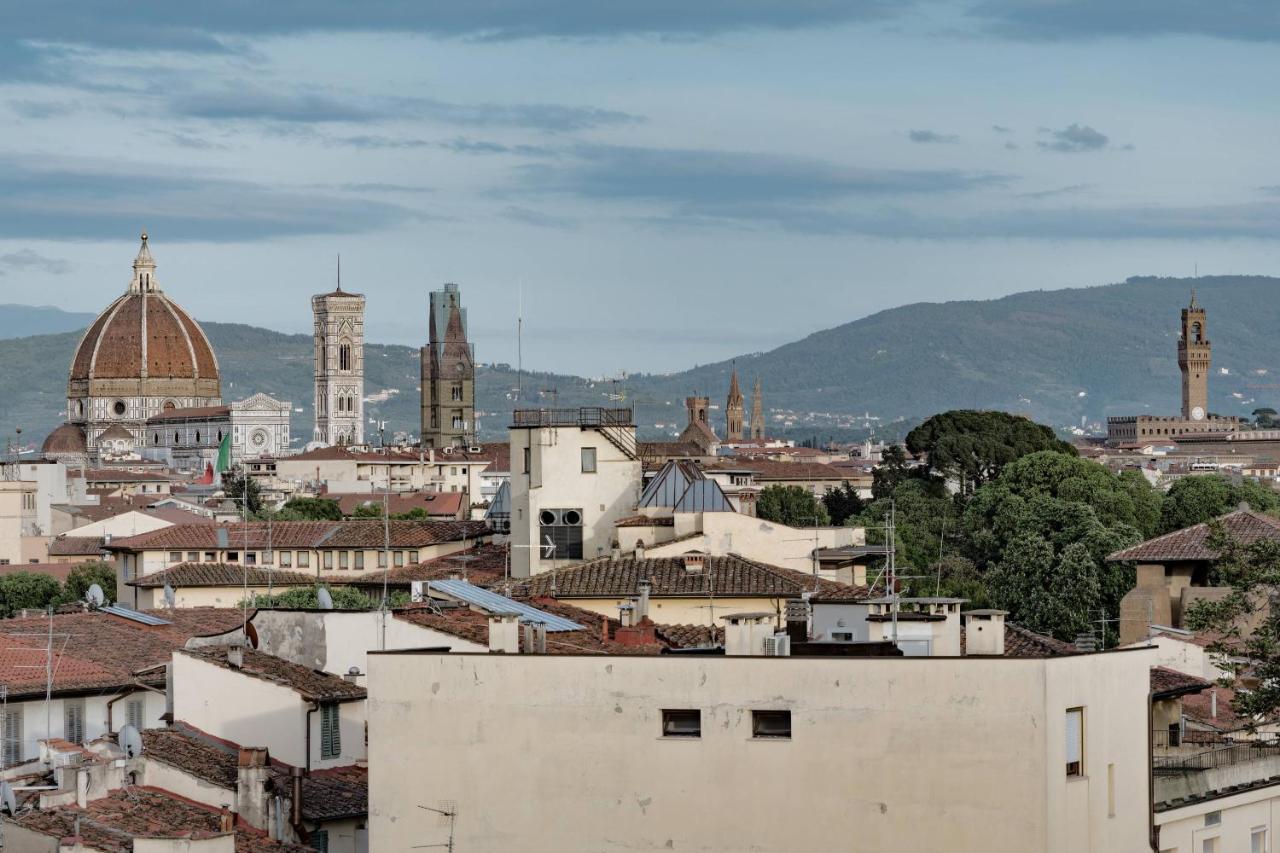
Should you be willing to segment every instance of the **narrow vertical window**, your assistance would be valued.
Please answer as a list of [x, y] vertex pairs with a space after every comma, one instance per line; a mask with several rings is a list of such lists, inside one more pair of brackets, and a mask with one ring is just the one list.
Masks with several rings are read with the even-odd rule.
[[64, 700], [64, 739], [74, 744], [82, 744], [85, 739], [84, 723], [85, 715], [85, 699], [69, 700]]
[[3, 763], [5, 767], [11, 767], [23, 763], [23, 711], [21, 706], [14, 708], [9, 708], [4, 712], [3, 723]]
[[321, 759], [339, 758], [341, 754], [340, 719], [339, 710], [340, 706], [336, 703], [321, 704], [320, 712], [321, 722]]
[[1084, 765], [1083, 761], [1084, 749], [1084, 708], [1073, 708], [1066, 711], [1065, 722], [1065, 746], [1066, 776], [1071, 777], [1084, 777]]
[[144, 701], [140, 699], [128, 701], [126, 709], [126, 716], [127, 724], [132, 726], [140, 731], [144, 728], [145, 720], [144, 707]]
[[593, 447], [583, 447], [580, 452], [581, 458], [581, 473], [595, 473], [597, 470], [597, 450]]

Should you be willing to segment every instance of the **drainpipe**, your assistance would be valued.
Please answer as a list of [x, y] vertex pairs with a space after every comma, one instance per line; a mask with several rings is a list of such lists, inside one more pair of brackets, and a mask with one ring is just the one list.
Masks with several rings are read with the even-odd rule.
[[318, 711], [320, 706], [318, 702], [313, 702], [310, 709], [306, 713], [305, 740], [306, 746], [306, 771], [309, 776], [311, 769], [311, 715]]
[[1154, 776], [1153, 761], [1154, 735], [1153, 731], [1154, 719], [1154, 692], [1149, 691], [1147, 701], [1147, 766], [1149, 834], [1149, 844], [1153, 853], [1160, 853], [1159, 840], [1159, 832], [1155, 822], [1154, 797]]

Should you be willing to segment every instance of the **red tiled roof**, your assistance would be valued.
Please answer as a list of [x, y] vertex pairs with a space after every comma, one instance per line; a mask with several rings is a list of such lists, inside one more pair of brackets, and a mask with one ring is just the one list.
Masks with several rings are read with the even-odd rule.
[[[48, 655], [47, 645], [34, 638], [7, 636], [0, 646], [0, 683], [7, 685], [9, 699], [28, 696], [43, 696], [46, 688], [46, 673], [45, 666]], [[54, 693], [113, 688], [130, 682], [128, 675], [70, 655], [55, 647], [53, 687]]]
[[[1233, 689], [1215, 686], [1211, 686], [1201, 692], [1182, 696], [1180, 701], [1182, 714], [1191, 722], [1220, 731], [1236, 731], [1246, 727], [1250, 722], [1248, 717], [1238, 715], [1231, 706], [1236, 694]], [[1216, 694], [1216, 716], [1214, 712], [1214, 694]]]
[[[69, 805], [25, 813], [12, 821], [26, 829], [57, 839], [75, 837], [78, 827], [80, 840], [85, 848], [110, 853], [131, 853], [134, 838], [180, 839], [187, 838], [206, 838], [220, 834], [220, 811], [153, 787], [130, 786], [109, 792], [99, 799], [90, 800], [85, 808]], [[235, 830], [235, 853], [310, 853], [311, 848], [272, 841], [264, 832], [240, 823]]]
[[214, 645], [190, 649], [181, 649], [181, 653], [222, 668], [242, 673], [250, 677], [272, 682], [293, 690], [305, 699], [312, 702], [333, 701], [339, 702], [366, 699], [366, 689], [335, 675], [306, 667], [250, 648], [241, 648], [243, 666], [233, 667], [228, 660], [228, 646]]
[[[387, 574], [387, 582], [394, 586], [404, 587], [414, 581], [444, 580], [460, 575], [473, 585], [487, 588], [502, 582], [507, 575], [508, 565], [508, 552], [505, 545], [486, 543], [475, 547], [412, 565], [391, 569]], [[326, 576], [333, 581], [350, 585], [381, 586], [383, 582], [383, 572], [376, 571], [358, 577]]]
[[1010, 623], [1005, 622], [1005, 657], [1043, 658], [1077, 654], [1078, 650], [1073, 645]]
[[246, 583], [250, 586], [312, 586], [319, 580], [314, 574], [256, 566], [244, 566], [237, 564], [213, 563], [180, 563], [129, 581], [127, 585], [142, 588], [161, 588], [167, 583], [176, 589], [187, 587], [207, 587], [240, 586]]
[[[191, 524], [175, 526], [130, 537], [113, 540], [109, 550], [131, 552], [151, 550], [208, 549], [218, 548], [219, 531], [226, 531], [226, 548], [253, 550], [301, 548], [308, 549], [382, 549], [384, 542], [384, 528], [381, 520], [361, 519], [340, 521], [292, 521], [235, 523], [224, 525]], [[390, 525], [391, 548], [415, 548], [487, 536], [491, 533], [484, 521], [415, 521], [391, 520]]]
[[148, 419], [147, 424], [173, 422], [179, 422], [192, 419], [226, 418], [230, 416], [230, 405], [195, 407], [165, 411]]
[[[802, 572], [757, 562], [732, 554], [725, 556], [707, 556], [699, 572], [686, 570], [682, 556], [636, 560], [632, 556], [618, 558], [604, 557], [559, 570], [553, 575], [556, 595], [562, 598], [587, 597], [627, 597], [637, 594], [639, 580], [650, 580], [652, 597], [703, 596], [713, 593], [717, 597], [748, 596], [797, 597], [804, 592], [817, 590], [821, 594], [840, 594], [847, 586]], [[551, 595], [553, 583], [552, 573], [544, 572], [524, 582], [530, 595]]]
[[[1218, 553], [1209, 547], [1210, 527], [1209, 523], [1202, 523], [1157, 537], [1113, 553], [1107, 557], [1108, 561], [1164, 562], [1185, 561], [1209, 561], [1217, 559]], [[1280, 539], [1280, 520], [1248, 509], [1240, 509], [1217, 518], [1228, 536], [1245, 545], [1264, 539]]]
[[1151, 667], [1150, 674], [1150, 689], [1156, 699], [1168, 699], [1199, 692], [1213, 686], [1211, 682], [1162, 666]]
[[842, 480], [846, 477], [845, 473], [827, 464], [807, 462], [785, 462], [768, 459], [748, 458], [735, 458], [733, 462], [718, 463], [707, 466], [707, 471], [724, 470], [751, 470], [754, 474], [754, 479], [761, 482], [780, 481]]
[[[422, 509], [430, 515], [451, 518], [457, 517], [462, 506], [464, 492], [428, 492], [424, 493], [395, 493], [387, 496], [387, 508], [390, 515], [404, 514], [416, 509]], [[322, 497], [337, 502], [344, 515], [351, 516], [359, 507], [375, 507], [381, 514], [383, 505], [383, 496], [376, 494], [344, 494], [326, 493]]]
[[100, 537], [74, 537], [60, 536], [50, 541], [47, 553], [51, 556], [100, 556], [104, 547], [104, 539]]
[[126, 483], [131, 482], [166, 482], [171, 479], [168, 475], [156, 472], [146, 471], [131, 471], [119, 469], [91, 469], [83, 472], [86, 480], [91, 483], [98, 482], [105, 482], [109, 483], [116, 482]]

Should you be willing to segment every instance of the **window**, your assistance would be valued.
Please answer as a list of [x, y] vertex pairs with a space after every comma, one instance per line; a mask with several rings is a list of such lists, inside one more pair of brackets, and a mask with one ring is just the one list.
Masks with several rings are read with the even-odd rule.
[[463, 389], [460, 384], [454, 383], [451, 388], [451, 399], [454, 401], [463, 401]]
[[[541, 554], [542, 559], [563, 560], [583, 558], [583, 524], [582, 511], [578, 509], [549, 509], [539, 511], [539, 545], [543, 547]], [[553, 552], [549, 546], [554, 546]]]
[[349, 570], [349, 552], [344, 551], [339, 553], [338, 568], [342, 570]]
[[208, 562], [212, 563], [217, 561], [217, 556], [216, 552], [204, 552], [204, 562]]
[[364, 561], [365, 555], [363, 551], [356, 551], [354, 554], [353, 567], [357, 570], [364, 570]]
[[74, 744], [82, 744], [85, 739], [84, 723], [85, 713], [85, 699], [69, 699], [64, 701], [64, 739]]
[[340, 706], [336, 703], [325, 703], [320, 706], [321, 730], [321, 759], [338, 758], [341, 754], [340, 717], [339, 710]]
[[200, 558], [200, 552], [196, 551], [190, 551], [186, 552], [186, 562], [199, 562]]
[[393, 561], [395, 567], [399, 568], [405, 566], [405, 553], [401, 551], [394, 552]]
[[297, 566], [300, 568], [309, 568], [310, 557], [310, 553], [306, 551], [299, 551], [297, 554]]
[[309, 833], [308, 838], [308, 845], [319, 853], [328, 853], [329, 847], [328, 831], [324, 830], [314, 830]]
[[281, 568], [292, 568], [292, 552], [288, 551], [280, 552], [279, 559]]
[[832, 641], [841, 642], [853, 642], [853, 636], [852, 632], [832, 632], [831, 637]]
[[350, 371], [352, 368], [352, 352], [350, 343], [343, 342], [339, 348], [339, 369], [343, 371]]
[[126, 718], [127, 724], [140, 731], [144, 728], [144, 701], [141, 699], [134, 699], [127, 702], [126, 709]]
[[264, 564], [271, 565], [274, 561], [274, 555], [273, 551], [268, 550], [261, 552], [261, 562]]
[[1201, 853], [1218, 853], [1219, 849], [1217, 836], [1212, 838], [1206, 838], [1202, 840]]
[[226, 562], [239, 562], [239, 553], [236, 551], [227, 551], [226, 554]]
[[593, 447], [583, 447], [580, 452], [581, 460], [581, 473], [596, 473], [597, 469], [597, 450]]
[[752, 738], [767, 738], [790, 739], [792, 730], [791, 723], [791, 712], [787, 710], [752, 710]]
[[377, 559], [377, 568], [387, 568], [387, 555], [385, 551], [379, 551]]
[[182, 561], [182, 557], [183, 555], [181, 551], [172, 551], [168, 553], [168, 561], [171, 563], [177, 563]]
[[523, 464], [522, 473], [529, 474], [531, 470], [531, 448], [523, 448]]
[[1083, 738], [1084, 734], [1083, 725], [1084, 708], [1074, 708], [1066, 710], [1065, 745], [1066, 776], [1071, 777], [1080, 777], [1084, 776], [1083, 753]]
[[257, 552], [245, 552], [245, 565], [257, 565]]
[[663, 737], [699, 738], [701, 734], [701, 711], [696, 709], [668, 709], [662, 711], [662, 733]]
[[1267, 853], [1267, 827], [1254, 827], [1251, 832], [1251, 842], [1250, 853]]
[[10, 767], [23, 763], [23, 712], [21, 707], [9, 708], [4, 712], [3, 724], [3, 766]]
[[1212, 811], [1205, 814], [1204, 819], [1204, 826], [1208, 827], [1221, 825], [1221, 811]]
[[323, 555], [323, 565], [326, 570], [332, 570], [334, 567], [334, 553], [331, 551], [326, 551]]
[[408, 562], [411, 564], [417, 564], [419, 561], [419, 551], [408, 551]]

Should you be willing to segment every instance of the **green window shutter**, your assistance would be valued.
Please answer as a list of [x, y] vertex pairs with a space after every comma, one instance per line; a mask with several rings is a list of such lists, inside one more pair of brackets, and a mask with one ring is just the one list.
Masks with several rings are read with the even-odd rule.
[[339, 705], [335, 703], [323, 704], [320, 709], [321, 723], [321, 758], [335, 758], [340, 756], [341, 752], [340, 720]]

